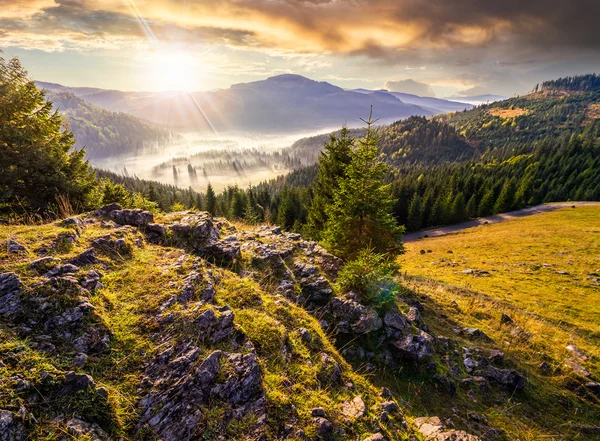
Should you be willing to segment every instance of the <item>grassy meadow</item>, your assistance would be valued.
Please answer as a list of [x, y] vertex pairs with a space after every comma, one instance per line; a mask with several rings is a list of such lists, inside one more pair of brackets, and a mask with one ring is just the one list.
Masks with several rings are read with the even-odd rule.
[[[478, 227], [441, 237], [429, 238], [406, 244], [406, 253], [400, 258], [405, 286], [417, 296], [425, 307], [425, 319], [436, 333], [445, 334], [454, 327], [477, 327], [494, 340], [489, 346], [500, 348], [517, 368], [526, 374], [529, 384], [525, 391], [515, 398], [513, 406], [501, 408], [493, 404], [493, 393], [483, 400], [488, 402], [483, 406], [471, 397], [465, 397], [455, 411], [464, 413], [479, 408], [494, 425], [504, 429], [511, 439], [598, 439], [598, 434], [572, 430], [582, 425], [597, 425], [600, 420], [600, 400], [589, 394], [582, 394], [577, 385], [590, 380], [573, 373], [565, 364], [565, 359], [576, 358], [596, 382], [600, 377], [600, 207], [580, 207], [564, 209], [505, 222]], [[405, 386], [405, 395], [415, 408], [434, 414], [447, 412], [446, 405], [427, 398], [425, 394], [412, 393]], [[566, 347], [577, 346], [584, 353], [578, 357]], [[508, 315], [514, 323], [504, 325], [501, 320], [502, 314]], [[468, 341], [458, 340], [460, 344], [469, 345]], [[550, 368], [541, 369], [542, 362]]]

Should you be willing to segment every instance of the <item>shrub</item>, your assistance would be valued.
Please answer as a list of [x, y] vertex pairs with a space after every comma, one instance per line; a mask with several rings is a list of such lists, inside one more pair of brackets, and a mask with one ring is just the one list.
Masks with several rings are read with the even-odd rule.
[[355, 259], [347, 262], [341, 270], [338, 277], [338, 287], [343, 291], [353, 291], [359, 294], [363, 302], [379, 308], [384, 308], [394, 300], [399, 290], [399, 284], [394, 280], [394, 276], [399, 271], [400, 267], [388, 254], [377, 253], [370, 249], [363, 249]]

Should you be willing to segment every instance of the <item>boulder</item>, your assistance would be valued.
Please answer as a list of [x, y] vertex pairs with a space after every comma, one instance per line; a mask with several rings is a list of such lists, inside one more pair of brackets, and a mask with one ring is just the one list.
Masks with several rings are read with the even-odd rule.
[[207, 246], [204, 251], [207, 256], [222, 264], [229, 264], [239, 257], [241, 253], [240, 243], [235, 235], [230, 235]]
[[338, 321], [337, 328], [339, 332], [349, 334], [361, 334], [375, 331], [381, 329], [383, 323], [376, 311], [372, 308], [361, 304], [351, 299], [334, 298], [331, 303], [331, 311], [334, 318]]
[[433, 355], [433, 351], [432, 347], [433, 339], [430, 335], [420, 329], [418, 335], [407, 335], [391, 343], [393, 347], [399, 351], [399, 355], [404, 358], [418, 361], [422, 361], [432, 356]]
[[312, 419], [317, 427], [317, 432], [319, 436], [323, 441], [327, 441], [332, 439], [334, 428], [333, 424], [328, 419], [321, 417]]
[[157, 244], [162, 242], [165, 236], [166, 232], [165, 226], [161, 224], [151, 223], [147, 223], [144, 228], [145, 235], [149, 242]]
[[67, 395], [83, 390], [90, 388], [94, 388], [95, 390], [96, 385], [92, 377], [86, 374], [78, 374], [72, 371], [65, 373], [65, 380], [59, 393], [62, 396]]
[[484, 377], [508, 388], [514, 390], [520, 390], [524, 389], [527, 383], [527, 379], [522, 374], [515, 370], [501, 369], [491, 366], [487, 366], [482, 372]]
[[69, 434], [73, 436], [74, 439], [83, 439], [91, 441], [104, 441], [110, 439], [109, 435], [96, 424], [89, 423], [77, 418], [73, 418], [68, 420], [64, 423]]
[[97, 216], [107, 216], [113, 211], [117, 210], [121, 210], [121, 205], [115, 202], [107, 205], [95, 211], [94, 214]]
[[404, 315], [399, 312], [393, 311], [387, 311], [384, 317], [384, 323], [386, 327], [401, 331], [405, 331], [410, 329], [410, 325], [407, 319]]
[[47, 256], [48, 257], [43, 257], [35, 260], [29, 263], [28, 268], [36, 271], [41, 274], [45, 274], [50, 270], [61, 263], [60, 259]]
[[212, 217], [207, 213], [195, 213], [184, 216], [180, 221], [176, 222], [169, 226], [169, 230], [174, 241], [183, 245], [190, 247], [196, 251], [203, 252], [209, 247], [213, 245], [218, 241], [220, 234], [219, 230], [215, 225]]
[[387, 439], [380, 433], [375, 433], [377, 434], [373, 434], [364, 439], [363, 441], [384, 441]]
[[397, 403], [393, 401], [384, 401], [386, 402], [382, 402], [380, 406], [382, 410], [390, 414], [397, 413], [400, 411], [399, 407]]
[[120, 225], [129, 225], [137, 227], [153, 223], [154, 219], [153, 215], [151, 212], [138, 209], [125, 209], [121, 210], [114, 210], [109, 212], [106, 216], [113, 220], [115, 222]]
[[408, 313], [407, 311], [406, 317], [411, 323], [415, 323], [420, 321], [421, 315], [419, 309], [413, 306], [411, 307], [410, 307]]
[[0, 410], [0, 441], [21, 441], [25, 439], [25, 428], [20, 418], [15, 414], [7, 410]]
[[89, 248], [65, 262], [67, 263], [81, 267], [82, 266], [91, 265], [95, 264], [99, 262], [96, 256], [96, 250], [93, 248]]

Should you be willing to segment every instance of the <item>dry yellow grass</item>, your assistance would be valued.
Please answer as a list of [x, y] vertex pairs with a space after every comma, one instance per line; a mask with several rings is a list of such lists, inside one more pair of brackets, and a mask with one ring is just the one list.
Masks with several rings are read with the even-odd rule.
[[[575, 343], [590, 357], [581, 363], [595, 379], [600, 378], [600, 207], [563, 208], [557, 211], [470, 229], [454, 234], [406, 244], [406, 254], [400, 258], [405, 272], [404, 283], [422, 297], [425, 308], [431, 312], [427, 318], [435, 333], [447, 334], [449, 326], [476, 327], [484, 331], [528, 377], [530, 385], [527, 394], [515, 401], [515, 407], [507, 411], [492, 407], [481, 409], [492, 422], [516, 439], [597, 439], [570, 429], [572, 423], [597, 424], [600, 413], [600, 400], [593, 398], [582, 400], [572, 386], [578, 377], [565, 367], [564, 360], [573, 356], [566, 346]], [[501, 325], [500, 318], [504, 312], [514, 320], [514, 325]], [[539, 368], [541, 361], [551, 365], [551, 374], [545, 374]]]
[[[465, 289], [474, 294], [459, 294], [463, 302], [482, 302], [491, 314], [504, 310], [521, 317], [540, 344], [558, 361], [570, 355], [565, 348], [569, 342], [576, 343], [592, 356], [588, 368], [600, 375], [600, 207], [580, 207], [575, 209], [569, 208], [493, 225], [486, 225], [443, 237], [426, 239], [406, 245], [406, 253], [402, 258], [403, 269], [410, 275], [426, 277]], [[452, 301], [451, 295], [441, 301]]]
[[518, 117], [518, 116], [527, 115], [530, 111], [525, 109], [519, 108], [507, 109], [493, 108], [488, 111], [488, 113], [494, 116], [497, 116], [504, 119]]

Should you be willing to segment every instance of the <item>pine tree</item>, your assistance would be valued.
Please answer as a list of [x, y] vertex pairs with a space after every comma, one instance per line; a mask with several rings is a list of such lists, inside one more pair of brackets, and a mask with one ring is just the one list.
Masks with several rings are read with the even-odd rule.
[[206, 211], [208, 211], [212, 216], [216, 215], [216, 196], [213, 188], [211, 184], [209, 182], [207, 189], [205, 199], [205, 205]]
[[314, 194], [308, 214], [308, 220], [306, 231], [313, 239], [319, 240], [327, 222], [327, 216], [328, 208], [333, 202], [333, 193], [339, 189], [339, 180], [345, 176], [346, 166], [350, 163], [352, 148], [355, 140], [349, 136], [348, 128], [342, 127], [339, 137], [331, 134], [329, 143], [325, 143], [324, 150], [319, 156], [319, 170], [314, 185]]
[[333, 192], [333, 203], [327, 206], [325, 229], [323, 235], [323, 241], [326, 247], [344, 259], [350, 260], [356, 257], [361, 250], [369, 249], [377, 253], [387, 253], [392, 256], [403, 251], [401, 241], [404, 228], [400, 226], [392, 215], [393, 199], [391, 186], [384, 183], [384, 177], [390, 168], [379, 160], [378, 139], [372, 126], [374, 122], [369, 115], [366, 135], [351, 152], [350, 161], [339, 178], [337, 188]]
[[74, 139], [71, 131], [64, 129], [64, 121], [59, 114], [52, 110], [52, 104], [46, 100], [44, 95], [28, 77], [27, 73], [16, 58], [7, 61], [0, 56], [0, 209], [15, 213], [34, 212], [44, 215], [56, 207], [56, 196], [66, 197], [75, 210], [83, 210], [100, 203], [95, 174], [84, 159], [85, 152], [81, 150], [74, 150]]

